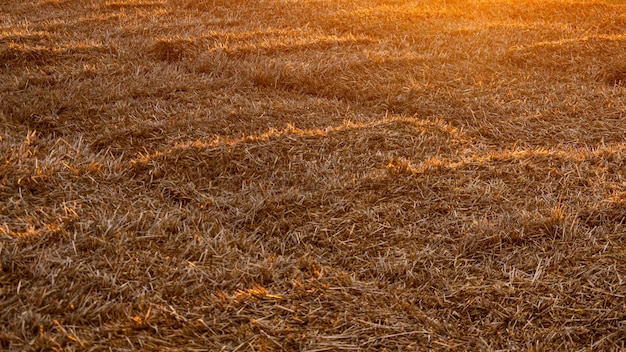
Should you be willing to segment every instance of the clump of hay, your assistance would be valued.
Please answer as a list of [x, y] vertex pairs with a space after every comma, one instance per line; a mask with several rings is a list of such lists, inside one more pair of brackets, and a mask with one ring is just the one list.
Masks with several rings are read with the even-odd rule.
[[608, 71], [604, 76], [604, 81], [607, 85], [612, 86], [626, 86], [626, 66], [623, 67], [614, 69]]
[[149, 54], [155, 59], [171, 63], [179, 61], [190, 55], [194, 52], [194, 43], [192, 40], [184, 39], [158, 39], [148, 50]]

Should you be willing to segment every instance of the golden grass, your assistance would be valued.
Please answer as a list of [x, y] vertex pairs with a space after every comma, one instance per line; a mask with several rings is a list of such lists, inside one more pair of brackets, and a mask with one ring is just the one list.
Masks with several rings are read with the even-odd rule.
[[626, 8], [618, 1], [422, 1], [366, 0], [351, 1], [223, 0], [33, 0], [0, 2], [0, 350], [263, 350], [621, 350], [626, 348]]

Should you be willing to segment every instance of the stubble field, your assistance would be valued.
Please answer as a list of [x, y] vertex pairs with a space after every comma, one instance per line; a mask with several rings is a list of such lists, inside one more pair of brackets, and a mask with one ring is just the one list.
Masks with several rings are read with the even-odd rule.
[[626, 6], [615, 2], [458, 0], [255, 0], [11, 0], [0, 2], [0, 350], [38, 350], [333, 351], [344, 350], [619, 350], [626, 342]]

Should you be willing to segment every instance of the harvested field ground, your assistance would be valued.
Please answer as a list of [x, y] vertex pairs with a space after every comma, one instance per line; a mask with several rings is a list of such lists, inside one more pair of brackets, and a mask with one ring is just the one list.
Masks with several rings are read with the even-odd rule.
[[504, 0], [8, 0], [0, 2], [0, 350], [338, 351], [343, 350], [622, 350], [626, 348], [626, 5], [622, 2]]

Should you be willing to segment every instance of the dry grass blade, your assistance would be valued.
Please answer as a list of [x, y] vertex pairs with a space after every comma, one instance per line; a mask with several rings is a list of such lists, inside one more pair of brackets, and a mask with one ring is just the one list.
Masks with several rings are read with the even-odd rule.
[[621, 350], [625, 348], [626, 250], [626, 20], [623, 1], [552, 1], [389, 0], [327, 1], [121, 0], [117, 1], [33, 0], [0, 3], [0, 350], [285, 351], [428, 350]]

